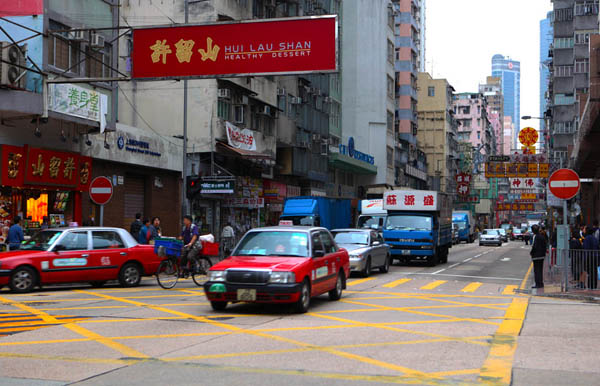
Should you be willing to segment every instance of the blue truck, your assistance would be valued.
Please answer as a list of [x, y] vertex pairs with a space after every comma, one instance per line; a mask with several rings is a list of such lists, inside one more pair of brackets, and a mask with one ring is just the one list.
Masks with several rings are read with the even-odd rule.
[[452, 223], [457, 225], [458, 229], [458, 241], [460, 242], [464, 241], [467, 243], [473, 243], [476, 237], [475, 234], [475, 226], [473, 218], [471, 211], [466, 210], [464, 211], [452, 211]]
[[286, 199], [282, 214], [279, 220], [279, 225], [294, 225], [317, 226], [326, 227], [328, 230], [352, 227], [352, 213], [351, 200], [322, 197], [301, 196]]
[[387, 217], [383, 232], [384, 241], [390, 246], [390, 252], [393, 260], [398, 260], [402, 263], [413, 261], [426, 262], [429, 266], [434, 266], [440, 263], [447, 263], [449, 250], [452, 246], [452, 211], [449, 197], [445, 194], [434, 191], [412, 190], [393, 190], [384, 193], [383, 209], [387, 210]]

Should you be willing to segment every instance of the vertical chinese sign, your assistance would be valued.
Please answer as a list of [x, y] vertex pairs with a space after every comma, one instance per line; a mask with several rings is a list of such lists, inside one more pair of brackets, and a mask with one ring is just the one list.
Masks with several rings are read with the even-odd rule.
[[333, 15], [320, 17], [300, 18], [272, 21], [249, 21], [188, 26], [167, 26], [151, 28], [138, 28], [133, 30], [132, 78], [140, 80], [145, 79], [170, 78], [210, 78], [243, 75], [287, 74], [337, 71], [337, 18]]

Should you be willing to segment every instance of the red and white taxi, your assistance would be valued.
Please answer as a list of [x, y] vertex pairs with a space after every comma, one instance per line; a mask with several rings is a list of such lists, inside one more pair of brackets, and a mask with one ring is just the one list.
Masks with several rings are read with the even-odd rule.
[[15, 292], [29, 292], [36, 286], [47, 284], [81, 282], [88, 282], [95, 286], [102, 286], [106, 281], [118, 279], [122, 286], [130, 287], [139, 285], [142, 275], [154, 275], [161, 260], [155, 253], [152, 245], [139, 245], [127, 231], [120, 228], [98, 227], [82, 227], [78, 228], [60, 228], [43, 230], [21, 245], [21, 250], [0, 253], [0, 287], [7, 285]]
[[229, 302], [282, 303], [293, 303], [297, 312], [307, 312], [311, 298], [328, 292], [330, 300], [339, 300], [350, 272], [349, 256], [346, 250], [338, 247], [329, 231], [319, 227], [280, 227], [255, 228], [246, 233], [235, 249], [230, 257], [215, 265], [209, 270], [207, 281], [204, 285], [204, 290], [214, 310], [223, 310]]

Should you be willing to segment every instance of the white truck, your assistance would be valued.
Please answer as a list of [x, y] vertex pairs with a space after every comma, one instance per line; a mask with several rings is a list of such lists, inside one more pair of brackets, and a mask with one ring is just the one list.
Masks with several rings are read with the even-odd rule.
[[357, 220], [356, 228], [367, 228], [382, 231], [387, 215], [387, 210], [383, 209], [383, 199], [368, 199], [360, 201], [360, 214]]

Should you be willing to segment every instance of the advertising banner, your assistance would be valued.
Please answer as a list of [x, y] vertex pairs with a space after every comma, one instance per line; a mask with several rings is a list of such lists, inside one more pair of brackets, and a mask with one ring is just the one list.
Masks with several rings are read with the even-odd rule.
[[337, 71], [336, 48], [337, 20], [335, 16], [322, 16], [320, 17], [281, 19], [272, 21], [242, 21], [186, 26], [164, 26], [149, 28], [137, 28], [133, 30], [132, 79], [170, 78], [210, 78], [243, 75], [288, 74]]
[[256, 143], [253, 131], [248, 129], [241, 129], [235, 126], [229, 122], [225, 122], [228, 141], [228, 144], [233, 147], [238, 149], [256, 151]]

